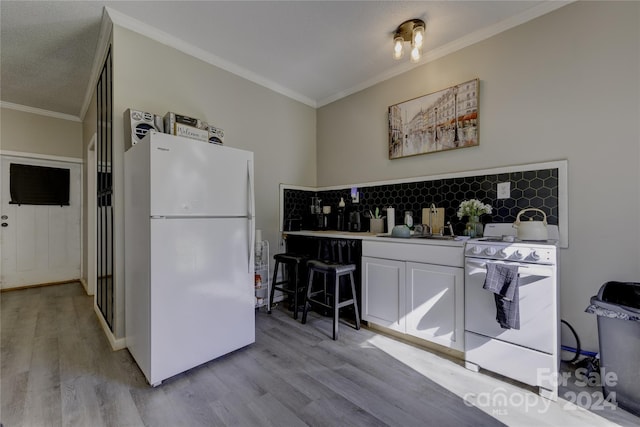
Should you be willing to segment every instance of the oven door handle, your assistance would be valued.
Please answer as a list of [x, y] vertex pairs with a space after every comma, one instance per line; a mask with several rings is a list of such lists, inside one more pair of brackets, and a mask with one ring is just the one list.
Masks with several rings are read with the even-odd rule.
[[[524, 264], [515, 262], [493, 261], [488, 261], [497, 264], [513, 265], [517, 265], [522, 274], [525, 275], [549, 277], [553, 276], [555, 267], [550, 265], [528, 264]], [[476, 260], [467, 258], [465, 264], [468, 274], [472, 274], [481, 273], [486, 274], [488, 262], [485, 260]]]

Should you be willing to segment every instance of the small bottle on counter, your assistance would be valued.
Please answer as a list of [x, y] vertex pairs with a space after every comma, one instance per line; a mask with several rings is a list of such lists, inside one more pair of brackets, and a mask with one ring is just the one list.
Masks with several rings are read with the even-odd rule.
[[470, 238], [474, 238], [475, 236], [475, 230], [470, 226], [472, 225], [467, 225], [465, 231], [464, 230], [464, 235], [470, 237]]
[[336, 227], [338, 231], [345, 231], [346, 229], [345, 216], [345, 202], [343, 197], [341, 197], [338, 206], [337, 210]]
[[413, 228], [413, 216], [411, 211], [405, 211], [404, 222], [405, 225], [410, 228]]

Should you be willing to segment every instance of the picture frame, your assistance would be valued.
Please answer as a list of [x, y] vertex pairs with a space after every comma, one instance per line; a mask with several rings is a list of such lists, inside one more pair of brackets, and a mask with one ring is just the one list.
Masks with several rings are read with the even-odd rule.
[[389, 142], [389, 159], [395, 159], [424, 154], [428, 154], [479, 145], [479, 79], [477, 78], [439, 91], [393, 105], [388, 108]]

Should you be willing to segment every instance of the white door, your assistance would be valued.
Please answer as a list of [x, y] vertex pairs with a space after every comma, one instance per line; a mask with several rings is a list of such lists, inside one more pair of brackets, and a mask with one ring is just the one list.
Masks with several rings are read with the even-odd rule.
[[252, 180], [253, 170], [253, 153], [246, 151], [164, 134], [153, 134], [150, 147], [151, 215], [170, 216], [246, 216], [252, 211], [253, 205]]
[[366, 257], [362, 257], [362, 281], [363, 285], [362, 294], [362, 316], [364, 320], [404, 333], [405, 329], [405, 263], [400, 261]]
[[407, 279], [406, 302], [407, 317], [406, 324], [407, 333], [411, 335], [462, 351], [464, 350], [463, 341], [464, 328], [463, 311], [464, 276], [463, 269], [451, 267], [421, 263], [407, 263]]
[[[80, 279], [81, 251], [81, 164], [75, 163], [8, 156], [1, 156], [1, 209], [0, 246], [2, 259], [0, 274], [0, 285], [2, 289]], [[10, 203], [10, 163], [63, 168], [68, 168], [70, 172], [70, 206], [18, 205]]]
[[[151, 374], [149, 379], [152, 384], [247, 345], [255, 341], [255, 305], [253, 263], [250, 263], [247, 220], [238, 218], [220, 219], [195, 218], [191, 219], [151, 219], [151, 285], [150, 289], [151, 307]], [[135, 285], [128, 282], [127, 286]]]
[[551, 338], [558, 325], [556, 296], [557, 292], [556, 266], [529, 264], [517, 264], [508, 262], [496, 261], [490, 262], [510, 265], [519, 265], [518, 280], [520, 329], [503, 329], [496, 320], [496, 306], [494, 294], [483, 287], [486, 276], [487, 259], [467, 258], [465, 264], [465, 329], [472, 332], [492, 338], [552, 354], [556, 351], [556, 341]]

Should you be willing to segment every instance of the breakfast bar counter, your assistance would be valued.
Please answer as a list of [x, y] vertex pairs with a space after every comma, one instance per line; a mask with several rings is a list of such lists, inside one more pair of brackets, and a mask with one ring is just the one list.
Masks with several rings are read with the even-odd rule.
[[301, 236], [321, 238], [346, 239], [368, 241], [389, 242], [409, 244], [428, 245], [436, 245], [458, 247], [463, 247], [466, 239], [465, 237], [455, 237], [455, 239], [434, 237], [418, 237], [414, 235], [408, 238], [398, 237], [394, 237], [386, 233], [354, 232], [331, 230], [303, 230], [299, 231], [283, 231], [285, 238], [288, 236]]

